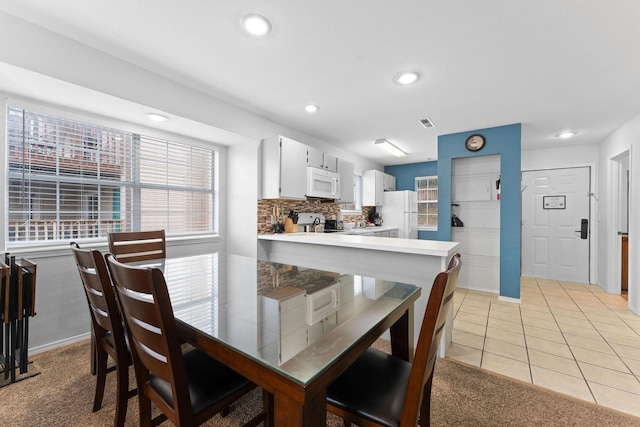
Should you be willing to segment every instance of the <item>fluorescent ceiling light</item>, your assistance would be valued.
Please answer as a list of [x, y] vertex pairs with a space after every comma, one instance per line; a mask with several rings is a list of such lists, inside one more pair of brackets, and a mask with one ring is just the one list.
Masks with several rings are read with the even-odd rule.
[[254, 36], [259, 37], [264, 36], [269, 33], [271, 29], [271, 25], [269, 21], [264, 17], [260, 15], [256, 14], [248, 14], [243, 18], [242, 23], [244, 29], [250, 34]]
[[314, 104], [310, 104], [305, 107], [305, 111], [306, 111], [309, 113], [314, 113], [318, 111], [320, 107]]
[[576, 132], [568, 131], [570, 132], [563, 132], [555, 135], [555, 137], [563, 139], [567, 139], [572, 137], [576, 135], [578, 133]]
[[420, 77], [419, 73], [415, 71], [406, 71], [408, 72], [403, 72], [399, 74], [395, 77], [395, 81], [399, 84], [404, 85], [409, 85], [416, 82]]
[[149, 119], [156, 122], [165, 122], [169, 119], [166, 116], [155, 113], [149, 113], [146, 115], [148, 119]]
[[399, 157], [406, 156], [406, 153], [402, 150], [385, 139], [379, 139], [375, 141], [375, 145], [376, 145], [386, 150], [392, 154]]

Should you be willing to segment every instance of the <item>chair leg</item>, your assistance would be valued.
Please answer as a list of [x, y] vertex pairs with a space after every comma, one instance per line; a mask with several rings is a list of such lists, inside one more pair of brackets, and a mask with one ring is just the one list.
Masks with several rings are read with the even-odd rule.
[[93, 411], [94, 412], [98, 411], [101, 407], [104, 393], [106, 379], [108, 355], [104, 350], [100, 349], [96, 349], [96, 385], [94, 398]]
[[138, 395], [139, 407], [139, 423], [140, 427], [150, 427], [158, 424], [152, 423], [151, 401], [148, 396], [146, 396], [144, 392], [139, 391]]
[[423, 398], [420, 410], [420, 418], [419, 425], [422, 427], [430, 427], [430, 405], [432, 384], [433, 376], [433, 371], [425, 384], [423, 394]]
[[117, 399], [115, 417], [115, 427], [124, 427], [126, 417], [129, 394], [129, 385], [128, 366], [122, 366], [119, 363], [116, 368], [117, 380]]
[[94, 333], [93, 329], [93, 325], [92, 324], [91, 331], [91, 343], [90, 358], [91, 374], [95, 376], [97, 374], [96, 361], [97, 354], [96, 347], [96, 342]]

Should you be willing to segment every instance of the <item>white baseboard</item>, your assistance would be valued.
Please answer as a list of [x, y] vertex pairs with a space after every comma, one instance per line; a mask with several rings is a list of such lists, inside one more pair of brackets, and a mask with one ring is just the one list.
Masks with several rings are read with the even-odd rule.
[[36, 354], [61, 347], [67, 345], [75, 343], [83, 340], [90, 339], [92, 333], [88, 332], [87, 333], [50, 343], [41, 346], [35, 347], [29, 349], [29, 354]]
[[498, 300], [501, 301], [514, 303], [521, 304], [521, 299], [519, 298], [515, 298], [503, 296], [498, 296]]

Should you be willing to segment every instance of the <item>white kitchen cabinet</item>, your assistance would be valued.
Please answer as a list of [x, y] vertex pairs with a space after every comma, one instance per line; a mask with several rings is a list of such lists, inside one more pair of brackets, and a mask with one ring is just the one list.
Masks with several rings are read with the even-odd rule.
[[337, 157], [328, 153], [323, 152], [320, 150], [313, 147], [307, 146], [307, 166], [310, 166], [326, 170], [333, 172], [338, 172]]
[[486, 201], [491, 200], [492, 196], [491, 186], [492, 182], [488, 176], [476, 175], [478, 176], [454, 177], [453, 183], [452, 200], [453, 202], [474, 201]]
[[293, 287], [286, 287], [278, 290], [268, 296], [263, 296], [261, 300], [261, 314], [263, 323], [269, 331], [280, 335], [277, 348], [273, 348], [268, 351], [273, 357], [277, 357], [278, 363], [283, 363], [304, 349], [307, 345], [306, 304], [304, 291]]
[[372, 300], [376, 300], [382, 296], [388, 291], [394, 287], [396, 283], [391, 281], [379, 279], [368, 277], [363, 277], [362, 290], [363, 295], [367, 298]]
[[363, 172], [363, 206], [381, 206], [383, 203], [383, 195], [384, 191], [395, 191], [396, 187], [396, 177], [377, 170], [369, 170]]
[[396, 189], [396, 177], [392, 175], [384, 173], [383, 176], [383, 191], [395, 191]]
[[354, 163], [338, 158], [337, 161], [338, 172], [340, 176], [340, 198], [336, 200], [336, 203], [354, 203]]
[[387, 230], [389, 229], [386, 230], [374, 231], [372, 236], [378, 237], [398, 238], [398, 230], [396, 229]]
[[363, 197], [362, 206], [380, 206], [383, 204], [384, 186], [383, 188], [384, 173], [377, 170], [368, 170], [363, 172]]
[[307, 145], [283, 136], [277, 136], [263, 140], [262, 145], [262, 199], [298, 199], [305, 200], [307, 173]]

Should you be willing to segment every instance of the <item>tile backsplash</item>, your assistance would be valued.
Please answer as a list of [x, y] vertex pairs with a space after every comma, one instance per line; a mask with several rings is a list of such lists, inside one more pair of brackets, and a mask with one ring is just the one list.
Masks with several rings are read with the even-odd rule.
[[[297, 212], [309, 212], [320, 213], [327, 219], [331, 219], [338, 216], [341, 207], [335, 202], [328, 200], [295, 200], [273, 199], [264, 199], [258, 201], [258, 207], [257, 230], [258, 234], [265, 234], [272, 233], [271, 217], [274, 206], [279, 206], [281, 210], [280, 222], [284, 223], [289, 211], [293, 210]], [[373, 208], [367, 207], [363, 207], [361, 215], [347, 215], [343, 214], [343, 223], [358, 222], [364, 220], [368, 217], [369, 211]]]

